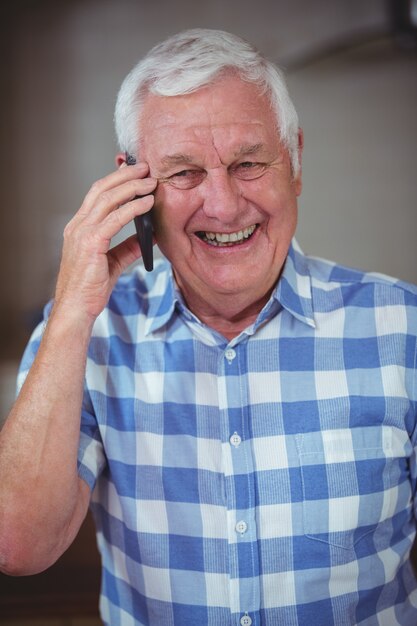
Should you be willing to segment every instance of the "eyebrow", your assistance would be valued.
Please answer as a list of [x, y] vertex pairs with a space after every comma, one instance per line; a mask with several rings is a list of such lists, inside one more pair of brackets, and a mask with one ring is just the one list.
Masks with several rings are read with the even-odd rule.
[[[161, 165], [164, 167], [168, 167], [176, 165], [181, 165], [194, 164], [196, 160], [195, 156], [185, 153], [174, 153], [169, 155], [165, 155], [161, 160]], [[260, 142], [255, 144], [242, 144], [233, 154], [234, 158], [238, 158], [245, 155], [249, 155], [257, 153], [263, 149], [264, 149], [264, 144]]]
[[264, 149], [264, 144], [262, 143], [258, 143], [254, 144], [245, 144], [241, 145], [239, 149], [234, 153], [235, 158], [237, 158], [244, 155], [249, 155], [257, 153], [263, 149]]
[[194, 163], [195, 157], [188, 154], [182, 153], [174, 153], [176, 154], [168, 155], [164, 156], [161, 160], [161, 164], [167, 166], [171, 165], [186, 164]]

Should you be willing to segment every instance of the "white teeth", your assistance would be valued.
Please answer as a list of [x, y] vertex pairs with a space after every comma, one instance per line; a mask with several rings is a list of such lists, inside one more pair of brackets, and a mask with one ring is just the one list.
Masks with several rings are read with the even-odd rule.
[[225, 233], [203, 232], [201, 237], [207, 242], [213, 245], [237, 243], [242, 241], [248, 238], [252, 235], [256, 228], [256, 224], [239, 231], [231, 233]]

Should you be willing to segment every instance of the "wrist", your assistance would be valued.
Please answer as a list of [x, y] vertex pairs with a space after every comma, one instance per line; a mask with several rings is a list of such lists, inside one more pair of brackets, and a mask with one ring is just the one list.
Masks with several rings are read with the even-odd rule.
[[54, 302], [52, 308], [47, 324], [48, 334], [63, 336], [67, 334], [76, 342], [83, 341], [88, 343], [90, 338], [96, 317], [83, 311], [78, 307], [73, 304], [65, 304], [61, 302]]

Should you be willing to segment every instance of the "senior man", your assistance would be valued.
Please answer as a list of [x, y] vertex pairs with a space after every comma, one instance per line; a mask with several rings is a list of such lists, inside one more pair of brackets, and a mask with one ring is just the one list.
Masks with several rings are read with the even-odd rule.
[[[416, 581], [409, 556], [415, 533], [414, 495], [415, 487], [417, 290], [412, 286], [304, 256], [295, 241], [303, 136], [281, 72], [245, 41], [222, 31], [194, 30], [181, 33], [156, 46], [128, 75], [119, 92], [115, 118], [120, 147], [117, 170], [94, 184], [66, 230], [55, 297], [45, 310], [45, 323], [35, 331], [22, 362], [20, 394], [1, 435], [1, 484], [0, 556], [3, 572], [14, 574], [36, 573], [52, 564], [74, 539], [90, 505], [94, 514], [102, 563], [101, 616], [106, 625], [310, 626], [355, 625], [415, 626], [417, 619]], [[135, 236], [111, 248], [111, 240], [130, 220], [152, 209], [155, 240], [167, 260], [157, 260], [154, 271], [128, 267], [141, 255]]]

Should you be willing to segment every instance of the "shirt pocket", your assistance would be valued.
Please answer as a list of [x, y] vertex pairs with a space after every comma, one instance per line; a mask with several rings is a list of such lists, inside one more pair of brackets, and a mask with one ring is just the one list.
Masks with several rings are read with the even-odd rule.
[[400, 465], [405, 456], [409, 441], [406, 433], [390, 427], [380, 426], [374, 427], [347, 429], [338, 429], [297, 435], [297, 446], [302, 482], [302, 510], [304, 534], [309, 538], [348, 550], [352, 549], [366, 535], [374, 531], [377, 526], [394, 515], [398, 502], [398, 486], [401, 476]]

